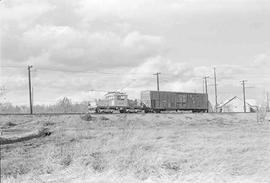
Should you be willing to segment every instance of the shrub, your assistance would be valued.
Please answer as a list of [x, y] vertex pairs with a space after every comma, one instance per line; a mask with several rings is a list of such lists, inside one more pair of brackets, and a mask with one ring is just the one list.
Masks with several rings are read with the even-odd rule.
[[71, 164], [72, 160], [72, 159], [71, 155], [68, 155], [62, 159], [60, 163], [62, 165], [65, 167], [69, 166]]
[[91, 121], [92, 119], [92, 118], [91, 114], [87, 113], [86, 114], [81, 116], [81, 119], [87, 121]]
[[102, 116], [101, 118], [100, 116], [100, 120], [109, 120], [109, 118]]

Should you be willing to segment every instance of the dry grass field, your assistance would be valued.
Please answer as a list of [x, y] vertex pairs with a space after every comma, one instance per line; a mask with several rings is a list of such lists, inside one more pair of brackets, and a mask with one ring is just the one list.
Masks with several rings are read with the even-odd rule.
[[213, 183], [223, 183], [227, 182], [240, 183], [270, 183], [270, 132], [268, 120], [258, 123], [256, 119], [256, 114], [128, 114], [118, 114], [116, 115], [96, 115], [92, 121], [86, 121], [77, 116], [0, 116], [1, 134], [1, 141], [7, 140], [5, 145], [1, 145], [1, 173], [2, 183], [21, 182], [27, 183], [46, 182], [54, 183], [69, 182], [95, 183], [144, 182], [150, 183], [154, 182]]

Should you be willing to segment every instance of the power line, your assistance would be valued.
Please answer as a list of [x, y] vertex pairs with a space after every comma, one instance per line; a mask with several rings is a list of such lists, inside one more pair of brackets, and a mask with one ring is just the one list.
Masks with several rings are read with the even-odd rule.
[[[117, 75], [122, 75], [124, 74], [117, 72], [119, 73], [107, 72], [95, 70], [85, 71], [87, 70], [71, 70], [55, 68], [40, 67], [36, 67], [35, 66], [36, 70], [41, 71], [47, 71], [58, 72], [75, 73], [96, 73], [100, 74]], [[19, 68], [19, 69], [21, 68], [25, 68], [21, 66], [0, 66], [3, 68], [16, 68], [14, 69]], [[125, 74], [132, 75], [148, 75], [152, 73], [127, 73]]]
[[[123, 74], [124, 73], [116, 72], [118, 73], [112, 72], [107, 72], [95, 70], [96, 71], [90, 71], [80, 70], [82, 71], [74, 70], [57, 69], [47, 68], [40, 68], [36, 67], [38, 71], [39, 70], [43, 70], [59, 72], [63, 72], [78, 73], [93, 73], [109, 75], [118, 75], [122, 76]], [[128, 75], [132, 75], [139, 76], [139, 75], [144, 76], [148, 76], [152, 73], [148, 72], [150, 73], [141, 73], [135, 72], [137, 73], [128, 72], [124, 74]], [[171, 78], [169, 77], [177, 76], [177, 74], [165, 73], [164, 72], [161, 74], [165, 74], [165, 77]], [[195, 79], [200, 77], [194, 76], [185, 76], [188, 77], [193, 78]]]
[[[95, 70], [96, 71], [90, 70], [92, 71], [79, 70], [81, 71], [75, 70], [71, 70], [59, 69], [43, 68], [37, 68], [37, 70], [43, 70], [55, 72], [73, 73], [84, 74], [99, 74], [108, 75], [113, 76], [111, 75], [119, 76], [123, 76], [123, 73], [121, 72], [110, 72]], [[148, 76], [152, 73], [148, 72], [150, 73], [138, 73], [126, 72], [125, 75], [142, 76]]]
[[24, 69], [26, 67], [24, 66], [0, 66], [2, 68], [17, 68]]
[[125, 88], [128, 88], [132, 83], [136, 81], [136, 79], [133, 79], [119, 90], [122, 92]]
[[42, 68], [38, 68], [38, 70], [44, 70], [58, 72], [74, 73], [94, 73], [98, 74], [113, 75], [122, 75], [122, 73], [113, 73], [98, 71], [84, 71], [70, 70], [58, 69]]
[[[36, 69], [39, 70], [58, 72], [75, 73], [94, 73], [108, 75], [123, 75], [122, 73], [108, 72], [96, 70], [87, 71], [85, 70], [71, 70], [56, 68], [41, 67], [35, 66]], [[270, 74], [261, 74], [261, 75], [249, 73], [247, 74], [243, 73], [242, 75], [244, 75], [251, 78], [264, 77], [267, 75], [270, 75]], [[148, 73], [125, 73], [128, 75], [134, 75], [149, 76], [150, 72]], [[12, 68], [19, 69], [26, 68], [23, 66], [1, 66], [1, 68]], [[178, 76], [178, 74], [175, 74], [163, 72], [162, 74], [163, 74], [168, 77], [171, 76]], [[197, 76], [186, 76], [184, 77], [189, 77], [194, 79], [196, 78], [200, 78]], [[232, 74], [229, 75], [231, 76], [241, 76], [241, 75], [234, 73]], [[221, 76], [220, 79], [232, 79], [230, 78]], [[214, 77], [209, 77], [210, 79], [214, 79]]]

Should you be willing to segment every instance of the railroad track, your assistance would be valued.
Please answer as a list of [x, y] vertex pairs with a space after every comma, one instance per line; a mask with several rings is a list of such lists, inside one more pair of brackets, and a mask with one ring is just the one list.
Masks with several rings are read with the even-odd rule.
[[[26, 113], [0, 113], [0, 116], [16, 115], [21, 116], [25, 116], [23, 115], [28, 116], [32, 116], [30, 115], [39, 116], [47, 116], [49, 115], [54, 116], [54, 115], [56, 116], [60, 115], [58, 116], [63, 115], [82, 115], [87, 113], [36, 113], [32, 114]], [[94, 114], [92, 115], [96, 115], [98, 114]]]
[[[17, 116], [15, 115], [22, 116], [53, 116], [70, 115], [83, 115], [87, 113], [36, 113], [32, 114], [26, 113], [0, 113], [0, 116], [7, 116], [12, 115]], [[138, 113], [91, 113], [91, 115], [107, 115], [124, 114], [147, 114], [145, 113], [140, 112]], [[204, 113], [179, 113], [162, 112], [158, 114], [206, 114]], [[240, 114], [245, 112], [224, 112], [222, 113], [209, 113], [212, 114]], [[153, 113], [146, 113], [149, 114], [155, 114]]]
[[[17, 116], [15, 115], [20, 116], [54, 116], [69, 115], [84, 115], [88, 113], [36, 113], [32, 114], [26, 113], [0, 113], [0, 116], [7, 116], [12, 115]], [[146, 114], [141, 112], [139, 113], [89, 113], [92, 115], [109, 115], [124, 114]]]

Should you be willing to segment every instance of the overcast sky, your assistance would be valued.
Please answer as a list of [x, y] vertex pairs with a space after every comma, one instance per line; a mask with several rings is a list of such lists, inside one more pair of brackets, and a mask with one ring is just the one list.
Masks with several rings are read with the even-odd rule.
[[[4, 101], [16, 104], [28, 104], [27, 65], [33, 65], [32, 75], [34, 90], [34, 102], [47, 104], [65, 96], [71, 97], [75, 101], [87, 100], [103, 96], [102, 91], [121, 90], [127, 92], [131, 98], [138, 98], [141, 90], [156, 89], [155, 72], [161, 72], [160, 90], [175, 91], [202, 92], [202, 77], [210, 75], [209, 84], [210, 99], [213, 100], [213, 67], [217, 67], [219, 101], [235, 96], [242, 97], [240, 80], [248, 80], [247, 96], [261, 101], [265, 96], [265, 92], [270, 90], [270, 0], [265, 0], [4, 0], [0, 1], [1, 29], [1, 85], [7, 89]], [[88, 90], [99, 90], [90, 92]]]

